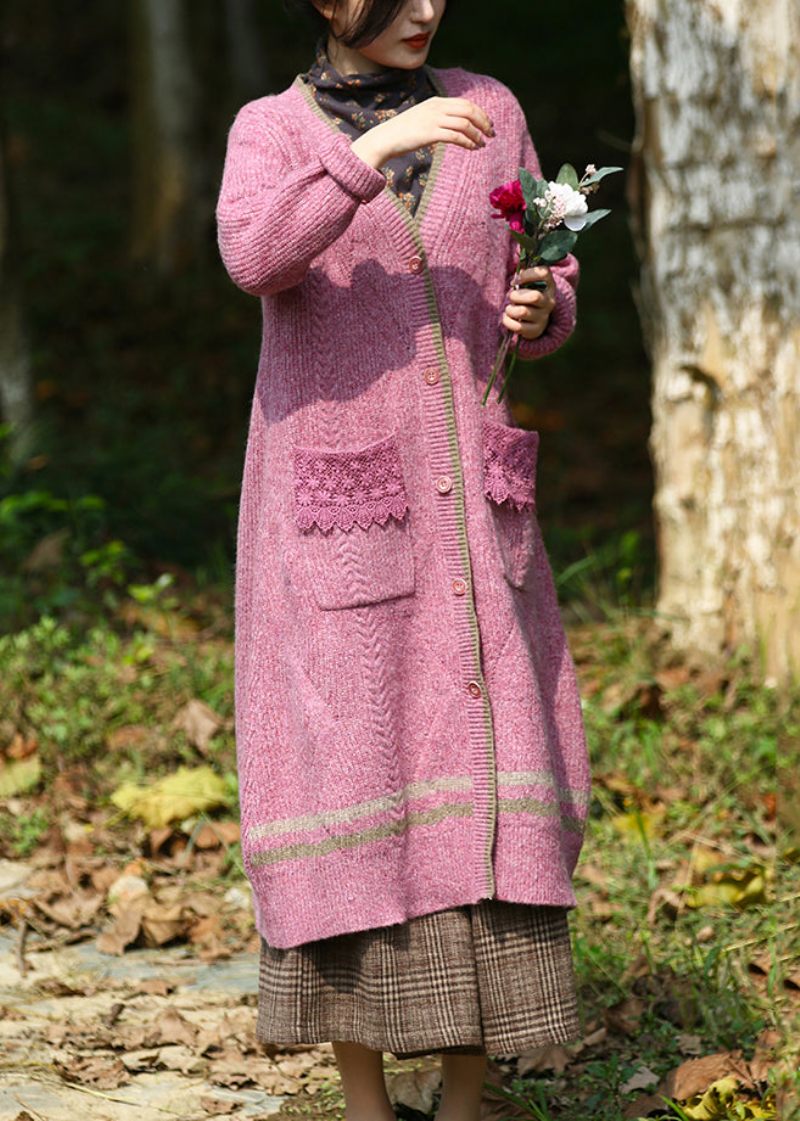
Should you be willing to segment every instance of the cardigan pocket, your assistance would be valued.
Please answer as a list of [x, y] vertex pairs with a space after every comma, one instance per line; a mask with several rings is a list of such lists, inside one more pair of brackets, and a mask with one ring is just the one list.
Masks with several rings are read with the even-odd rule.
[[534, 546], [534, 520], [536, 516], [536, 475], [539, 432], [498, 422], [484, 415], [482, 430], [484, 482], [484, 494], [490, 499], [493, 519], [500, 547], [504, 575], [511, 585], [518, 588], [524, 588], [531, 568]]
[[294, 487], [294, 519], [299, 532], [296, 551], [303, 574], [320, 608], [328, 610], [369, 604], [411, 594], [415, 588], [415, 568], [408, 514], [408, 502], [399, 448], [394, 432], [376, 442], [356, 448], [342, 449], [293, 446]]

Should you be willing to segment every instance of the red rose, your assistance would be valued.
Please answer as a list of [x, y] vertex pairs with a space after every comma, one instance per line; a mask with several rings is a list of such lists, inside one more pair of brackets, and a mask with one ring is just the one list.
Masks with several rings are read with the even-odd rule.
[[491, 206], [501, 212], [490, 217], [505, 219], [513, 230], [524, 232], [524, 221], [525, 202], [520, 181], [517, 179], [495, 188], [489, 195]]

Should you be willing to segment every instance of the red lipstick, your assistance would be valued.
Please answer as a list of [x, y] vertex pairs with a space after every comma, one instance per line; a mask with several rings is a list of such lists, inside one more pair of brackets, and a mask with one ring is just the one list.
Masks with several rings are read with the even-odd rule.
[[430, 33], [426, 33], [424, 34], [407, 38], [403, 40], [406, 43], [413, 49], [420, 49], [426, 46], [430, 37]]

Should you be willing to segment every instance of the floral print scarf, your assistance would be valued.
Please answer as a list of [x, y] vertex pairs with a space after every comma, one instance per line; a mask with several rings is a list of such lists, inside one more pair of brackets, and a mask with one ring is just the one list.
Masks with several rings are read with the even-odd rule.
[[[338, 127], [354, 139], [373, 126], [436, 94], [425, 65], [413, 69], [397, 68], [384, 68], [377, 73], [364, 72], [344, 74], [335, 69], [328, 56], [324, 36], [317, 40], [314, 64], [301, 77], [308, 83], [318, 104], [335, 122]], [[411, 214], [415, 212], [427, 180], [434, 152], [432, 144], [388, 160], [379, 170], [385, 175], [388, 184]]]

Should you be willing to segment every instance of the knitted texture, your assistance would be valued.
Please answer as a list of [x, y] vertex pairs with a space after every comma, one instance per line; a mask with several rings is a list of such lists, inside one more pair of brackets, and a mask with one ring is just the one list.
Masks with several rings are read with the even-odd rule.
[[[490, 220], [489, 191], [539, 163], [520, 105], [503, 82], [459, 68], [429, 68], [440, 96], [469, 98], [487, 110], [497, 133], [480, 150], [437, 142], [425, 189], [413, 216], [296, 79], [286, 90], [244, 104], [230, 127], [216, 213], [220, 256], [234, 284], [260, 299], [263, 329], [245, 453], [237, 536], [235, 603], [235, 718], [244, 868], [252, 884], [257, 930], [280, 949], [488, 898], [575, 907], [572, 876], [582, 845], [590, 798], [590, 771], [576, 675], [536, 514], [538, 433], [515, 425], [507, 400], [480, 403], [503, 331], [502, 317], [518, 249], [503, 223]], [[536, 370], [534, 360], [557, 349], [574, 329], [578, 262], [571, 256], [553, 266], [558, 298], [546, 332], [520, 345], [519, 379]]]

